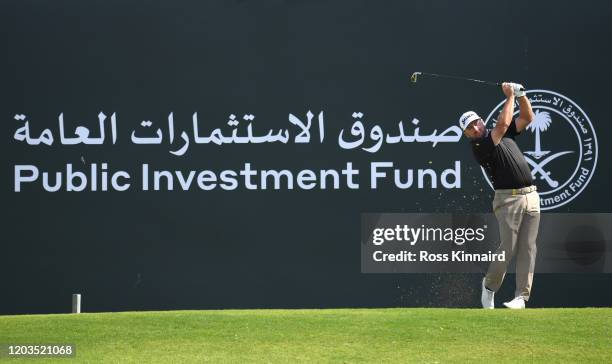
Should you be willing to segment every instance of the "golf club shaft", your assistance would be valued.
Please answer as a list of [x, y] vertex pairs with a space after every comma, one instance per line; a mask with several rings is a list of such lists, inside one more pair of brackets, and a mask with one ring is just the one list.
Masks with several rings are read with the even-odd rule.
[[463, 77], [447, 75], [433, 73], [419, 72], [418, 73], [419, 76], [424, 75], [434, 77], [442, 78], [455, 79], [459, 80], [475, 82], [490, 85], [497, 86], [501, 86], [501, 83], [481, 80]]

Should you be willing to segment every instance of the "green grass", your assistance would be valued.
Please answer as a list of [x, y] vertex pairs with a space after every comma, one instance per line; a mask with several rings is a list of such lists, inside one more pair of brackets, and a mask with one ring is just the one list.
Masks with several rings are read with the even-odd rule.
[[520, 311], [465, 309], [397, 309], [268, 310], [171, 311], [165, 312], [88, 313], [77, 315], [48, 315], [0, 316], [0, 343], [72, 343], [77, 345], [77, 356], [73, 358], [0, 359], [4, 361], [25, 362], [126, 362], [130, 363], [247, 362], [312, 362], [469, 363], [512, 363], [521, 362], [564, 363], [612, 363], [612, 309], [529, 309]]

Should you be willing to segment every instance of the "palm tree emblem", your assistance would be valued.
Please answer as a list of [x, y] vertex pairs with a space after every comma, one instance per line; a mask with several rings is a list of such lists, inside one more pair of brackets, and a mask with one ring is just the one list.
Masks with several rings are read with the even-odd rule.
[[547, 130], [550, 125], [552, 120], [549, 112], [536, 110], [533, 121], [526, 128], [535, 133], [535, 151], [527, 151], [524, 153], [531, 156], [536, 160], [533, 160], [527, 156], [524, 157], [528, 163], [532, 168], [532, 175], [535, 179], [537, 175], [540, 175], [540, 179], [545, 180], [551, 188], [556, 188], [559, 186], [559, 182], [551, 177], [551, 172], [544, 169], [547, 164], [561, 156], [573, 153], [573, 151], [565, 151], [554, 153], [541, 161], [537, 161], [551, 152], [541, 150], [540, 133]]
[[532, 156], [536, 159], [539, 159], [549, 153], [551, 151], [542, 151], [541, 148], [540, 137], [540, 133], [547, 130], [551, 123], [551, 116], [549, 112], [536, 110], [534, 120], [526, 128], [530, 130], [535, 133], [535, 151], [526, 151], [526, 153]]

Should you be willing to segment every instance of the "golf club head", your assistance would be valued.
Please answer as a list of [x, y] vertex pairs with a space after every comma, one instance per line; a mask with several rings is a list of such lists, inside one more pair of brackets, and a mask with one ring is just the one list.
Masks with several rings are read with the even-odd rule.
[[414, 72], [411, 76], [410, 78], [412, 83], [416, 83], [417, 82], [417, 78], [420, 73], [421, 75], [421, 72]]

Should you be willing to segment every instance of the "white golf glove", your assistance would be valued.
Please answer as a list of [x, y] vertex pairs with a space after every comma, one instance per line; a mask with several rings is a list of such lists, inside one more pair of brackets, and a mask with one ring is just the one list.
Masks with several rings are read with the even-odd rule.
[[512, 87], [515, 97], [518, 98], [526, 95], [525, 89], [524, 89], [523, 85], [515, 83], [511, 83]]

